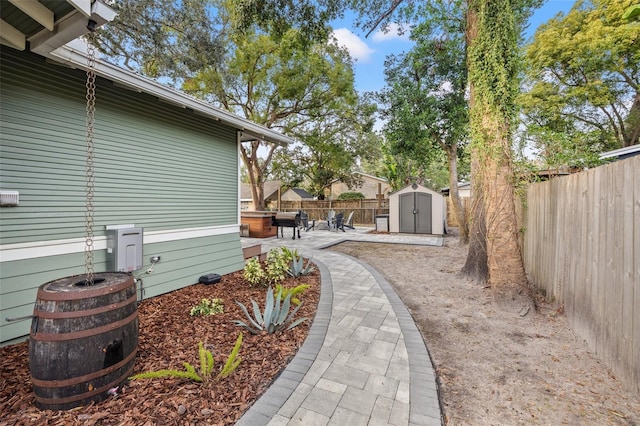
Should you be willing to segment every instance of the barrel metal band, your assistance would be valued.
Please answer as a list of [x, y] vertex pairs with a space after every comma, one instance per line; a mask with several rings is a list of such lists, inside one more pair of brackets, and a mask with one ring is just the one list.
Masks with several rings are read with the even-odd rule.
[[[47, 398], [35, 396], [36, 401], [45, 404], [56, 405], [75, 402], [81, 400], [92, 397], [99, 394], [106, 392], [120, 383], [124, 381], [123, 378], [119, 378], [106, 385], [89, 392], [84, 393], [79, 395], [72, 396], [64, 398]], [[130, 369], [126, 373], [123, 377], [129, 377], [133, 370], [133, 364]]]
[[128, 356], [121, 361], [111, 366], [92, 373], [68, 379], [64, 380], [44, 380], [31, 377], [31, 380], [34, 385], [44, 388], [55, 388], [71, 386], [92, 380], [98, 377], [105, 376], [122, 367], [134, 359], [137, 353], [137, 348], [135, 348]]
[[37, 310], [34, 310], [34, 316], [39, 318], [52, 319], [62, 319], [86, 317], [112, 311], [136, 302], [137, 300], [137, 295], [135, 294], [124, 301], [96, 308], [76, 311], [67, 311], [53, 312]]
[[85, 286], [81, 292], [70, 292], [60, 291], [56, 292], [39, 289], [37, 295], [37, 299], [49, 301], [58, 301], [77, 300], [110, 294], [127, 288], [135, 285], [133, 278], [131, 278], [122, 283], [107, 287], [93, 288], [87, 289]]
[[39, 341], [63, 341], [93, 336], [107, 332], [121, 327], [131, 322], [137, 318], [137, 310], [124, 319], [102, 326], [89, 329], [65, 333], [38, 333], [32, 334], [32, 338]]

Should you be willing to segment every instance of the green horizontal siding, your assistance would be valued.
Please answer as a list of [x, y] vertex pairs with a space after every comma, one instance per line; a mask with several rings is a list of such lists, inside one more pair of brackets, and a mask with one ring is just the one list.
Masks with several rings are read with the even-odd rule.
[[[182, 108], [161, 102], [157, 98], [125, 89], [99, 78], [97, 94], [95, 140], [95, 236], [103, 237], [106, 225], [129, 224], [144, 228], [145, 234], [162, 231], [235, 225], [238, 221], [238, 158], [236, 130]], [[19, 207], [0, 208], [0, 241], [1, 245], [84, 238], [85, 232], [85, 72], [47, 63], [39, 56], [2, 47], [0, 51], [0, 189], [20, 191]], [[226, 274], [243, 268], [243, 260], [239, 233], [147, 244], [143, 248], [145, 265], [153, 254], [163, 258], [151, 274], [141, 273], [146, 297], [151, 297], [196, 283], [199, 276], [212, 272]], [[54, 279], [84, 273], [84, 254], [80, 252], [0, 263], [0, 343], [29, 334], [30, 319], [10, 323], [5, 319], [31, 315], [38, 287]], [[94, 254], [95, 271], [106, 269], [106, 250], [96, 250]]]
[[[152, 255], [161, 255], [161, 262], [155, 265], [153, 273], [149, 274], [140, 271], [138, 275], [143, 280], [144, 298], [152, 297], [197, 283], [199, 276], [213, 272], [223, 275], [242, 269], [244, 264], [240, 242], [237, 234], [224, 235], [150, 244], [144, 245], [144, 260], [146, 264]], [[0, 299], [0, 342], [11, 340], [29, 333], [30, 320], [26, 319], [18, 322], [8, 322], [5, 318], [16, 318], [31, 315], [39, 286], [53, 280], [82, 273], [84, 269], [84, 255], [79, 253], [3, 263], [0, 272], [3, 293]], [[95, 271], [103, 271], [106, 264], [106, 250], [95, 251]]]
[[[102, 235], [106, 225], [132, 223], [148, 231], [200, 227], [237, 223], [238, 195], [238, 155], [235, 129], [219, 124], [185, 109], [161, 102], [157, 98], [118, 87], [103, 79], [98, 79], [95, 137], [95, 235]], [[40, 57], [3, 48], [0, 64], [2, 75], [0, 104], [2, 133], [0, 180], [1, 188], [20, 191], [20, 207], [0, 209], [0, 238], [4, 244], [83, 237], [84, 232], [85, 188], [85, 112], [84, 73], [44, 62]]]

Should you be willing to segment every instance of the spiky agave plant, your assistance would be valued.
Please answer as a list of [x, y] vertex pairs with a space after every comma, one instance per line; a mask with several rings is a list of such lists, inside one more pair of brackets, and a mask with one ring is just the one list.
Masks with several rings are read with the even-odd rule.
[[302, 303], [298, 305], [290, 312], [292, 294], [289, 292], [283, 300], [283, 291], [282, 286], [274, 297], [273, 288], [269, 287], [266, 293], [264, 310], [262, 313], [259, 306], [255, 300], [251, 299], [253, 310], [253, 318], [250, 314], [247, 308], [240, 302], [236, 301], [248, 320], [248, 322], [240, 320], [233, 320], [234, 324], [245, 328], [253, 334], [258, 334], [264, 331], [270, 334], [294, 328], [309, 318], [300, 318], [294, 321], [293, 318], [302, 305]]

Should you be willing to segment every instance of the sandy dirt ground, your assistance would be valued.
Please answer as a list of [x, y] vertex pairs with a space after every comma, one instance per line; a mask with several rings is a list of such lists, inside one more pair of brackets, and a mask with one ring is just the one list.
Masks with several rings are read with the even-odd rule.
[[622, 383], [569, 327], [567, 320], [555, 306], [540, 301], [538, 311], [531, 310], [525, 317], [520, 315], [520, 306], [495, 303], [489, 290], [458, 276], [466, 257], [466, 247], [459, 247], [456, 237], [445, 238], [445, 247], [431, 247], [349, 242], [331, 248], [365, 261], [382, 273], [392, 285], [409, 309], [423, 335], [438, 374], [443, 409], [447, 424], [456, 425], [640, 425], [640, 396]]

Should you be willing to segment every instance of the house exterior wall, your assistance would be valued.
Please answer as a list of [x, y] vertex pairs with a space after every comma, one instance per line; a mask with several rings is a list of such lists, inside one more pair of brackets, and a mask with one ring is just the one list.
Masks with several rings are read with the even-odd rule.
[[432, 205], [431, 218], [432, 216], [432, 233], [436, 235], [444, 235], [444, 222], [446, 215], [446, 206], [444, 196], [421, 185], [417, 185], [417, 189], [413, 189], [411, 185], [392, 193], [389, 197], [389, 231], [392, 233], [399, 233], [400, 225], [400, 195], [412, 192], [419, 192], [428, 193], [432, 195], [431, 201]]
[[[143, 274], [145, 297], [150, 297], [196, 283], [200, 275], [211, 272], [227, 273], [243, 268], [243, 259], [239, 236], [238, 149], [236, 130], [179, 107], [160, 102], [154, 97], [125, 89], [98, 78], [95, 136], [94, 270], [105, 271], [106, 249], [105, 226], [129, 224], [144, 228], [144, 265], [151, 255], [160, 255], [162, 260], [149, 275]], [[0, 60], [0, 124], [2, 130], [0, 144], [0, 188], [20, 192], [19, 207], [0, 207], [0, 343], [29, 334], [30, 319], [9, 322], [5, 319], [31, 315], [38, 286], [51, 280], [84, 273], [85, 194], [85, 72], [47, 63], [39, 56], [3, 47]]]
[[459, 197], [464, 198], [470, 198], [471, 196], [471, 191], [470, 187], [464, 187], [466, 188], [459, 189]]
[[348, 192], [359, 192], [363, 193], [366, 199], [376, 199], [378, 192], [378, 183], [382, 185], [381, 189], [386, 199], [391, 191], [390, 185], [387, 182], [367, 176], [361, 175], [360, 177], [362, 181], [360, 185], [356, 184], [353, 188], [349, 188], [346, 184], [340, 181], [336, 181], [331, 184], [330, 193], [325, 195], [332, 200], [336, 200], [341, 193]]
[[[300, 201], [304, 199], [299, 195], [299, 194], [294, 191], [290, 189], [286, 191], [281, 195], [281, 200], [284, 201]], [[304, 198], [305, 200], [309, 199], [311, 200], [314, 198]]]

